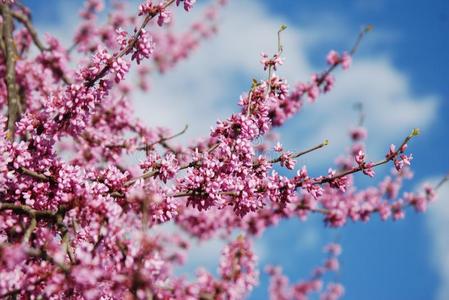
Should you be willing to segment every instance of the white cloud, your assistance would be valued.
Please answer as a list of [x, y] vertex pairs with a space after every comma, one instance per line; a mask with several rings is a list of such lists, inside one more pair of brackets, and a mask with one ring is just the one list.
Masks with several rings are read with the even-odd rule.
[[[307, 251], [318, 248], [318, 247], [322, 241], [321, 240], [320, 232], [319, 230], [322, 225], [322, 223], [315, 222], [315, 224], [311, 224], [307, 223], [308, 225], [302, 223], [300, 224], [302, 227], [298, 235], [296, 235], [295, 248], [298, 252], [302, 252]], [[308, 222], [312, 222], [310, 219]]]
[[[440, 279], [437, 297], [438, 300], [445, 300], [449, 294], [449, 236], [448, 232], [449, 224], [449, 184], [445, 183], [438, 192], [438, 197], [435, 203], [432, 204], [426, 217], [427, 224], [432, 238], [432, 249], [433, 253], [432, 257], [434, 266], [439, 274]], [[429, 182], [439, 182], [435, 179], [430, 179]]]

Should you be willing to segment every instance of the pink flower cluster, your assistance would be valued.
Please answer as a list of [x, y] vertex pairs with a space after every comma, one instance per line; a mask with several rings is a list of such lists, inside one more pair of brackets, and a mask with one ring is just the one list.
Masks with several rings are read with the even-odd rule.
[[[258, 283], [258, 266], [251, 239], [284, 219], [297, 218], [304, 221], [312, 215], [318, 215], [328, 227], [342, 227], [349, 221], [368, 222], [376, 213], [383, 220], [404, 218], [408, 207], [423, 213], [436, 196], [436, 188], [427, 185], [420, 193], [402, 193], [403, 181], [411, 178], [410, 163], [412, 158], [406, 148], [418, 131], [413, 131], [399, 147], [391, 146], [384, 159], [377, 162], [367, 162], [364, 142], [368, 132], [360, 126], [350, 131], [353, 146], [324, 175], [312, 175], [305, 166], [298, 166], [298, 158], [327, 146], [327, 141], [300, 152], [284, 149], [273, 131], [301, 111], [306, 99], [314, 103], [321, 94], [329, 92], [336, 82], [331, 73], [339, 66], [348, 69], [353, 54], [331, 52], [328, 57], [329, 68], [312, 76], [310, 81], [289, 86], [286, 79], [274, 73], [283, 63], [280, 41], [276, 54], [262, 56], [261, 63], [268, 76], [260, 80], [253, 80], [249, 91], [240, 96], [238, 111], [216, 123], [207, 136], [184, 147], [173, 142], [188, 129], [175, 133], [165, 128], [147, 126], [133, 115], [132, 101], [136, 84], [145, 90], [154, 71], [167, 72], [190, 55], [203, 41], [216, 34], [218, 16], [227, 1], [218, 0], [206, 7], [203, 15], [181, 34], [175, 34], [171, 24], [174, 13], [172, 6], [182, 5], [185, 11], [192, 10], [195, 0], [145, 1], [139, 6], [138, 15], [127, 15], [124, 2], [114, 2], [105, 23], [97, 16], [107, 7], [101, 0], [87, 0], [80, 11], [81, 23], [68, 50], [57, 39], [49, 36], [43, 42], [32, 26], [29, 11], [25, 6], [2, 0], [2, 21], [4, 32], [13, 39], [3, 39], [6, 48], [21, 51], [0, 51], [0, 107], [0, 159], [0, 296], [22, 299], [243, 299]], [[343, 287], [335, 282], [324, 285], [325, 273], [339, 271], [340, 247], [334, 244], [327, 247], [328, 259], [314, 271], [310, 279], [290, 286], [278, 268], [268, 268], [272, 279], [270, 292], [273, 299], [303, 299], [316, 291], [323, 300], [339, 299], [343, 294]], [[177, 267], [185, 263], [190, 241], [214, 239], [221, 238], [228, 241], [223, 251], [217, 275], [199, 268], [195, 279], [188, 280], [177, 273]], [[394, 166], [392, 173], [375, 186], [357, 190], [355, 183], [359, 172], [374, 177], [374, 168], [390, 163]], [[164, 223], [176, 229], [173, 234], [160, 227]], [[121, 28], [135, 28], [130, 34]], [[139, 68], [132, 74], [135, 60]], [[75, 70], [70, 62], [80, 65]]]
[[179, 6], [181, 2], [183, 2], [184, 8], [186, 11], [190, 11], [195, 3], [197, 1], [195, 0], [176, 0], [176, 5]]
[[158, 15], [158, 17], [157, 22], [159, 26], [163, 26], [165, 24], [170, 23], [171, 19], [171, 11], [167, 10], [163, 3], [159, 3], [158, 5], [154, 5], [152, 0], [147, 0], [146, 3], [141, 4], [139, 7], [139, 15]]
[[308, 280], [297, 283], [290, 286], [288, 278], [283, 275], [281, 268], [269, 266], [266, 271], [271, 277], [269, 290], [270, 292], [270, 299], [277, 300], [282, 299], [286, 300], [295, 299], [309, 299], [310, 294], [314, 293], [318, 293], [321, 300], [338, 300], [344, 295], [344, 289], [342, 285], [337, 283], [331, 282], [326, 285], [324, 289], [324, 282], [323, 277], [327, 272], [339, 272], [339, 262], [338, 257], [341, 253], [341, 247], [337, 244], [329, 244], [325, 249], [328, 253], [328, 257], [322, 266], [318, 267], [312, 272], [312, 276]]
[[332, 66], [337, 65], [341, 63], [343, 69], [347, 69], [351, 66], [352, 62], [352, 58], [351, 55], [346, 52], [345, 52], [341, 55], [335, 51], [333, 50], [329, 52], [327, 56], [327, 63]]

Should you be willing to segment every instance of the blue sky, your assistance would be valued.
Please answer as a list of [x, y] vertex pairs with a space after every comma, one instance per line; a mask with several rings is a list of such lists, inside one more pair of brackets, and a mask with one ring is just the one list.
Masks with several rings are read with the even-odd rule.
[[[148, 95], [138, 95], [136, 101], [137, 111], [151, 124], [182, 128], [187, 121], [191, 126], [189, 138], [206, 134], [217, 118], [223, 118], [236, 109], [237, 97], [248, 88], [251, 77], [263, 76], [258, 65], [260, 51], [271, 51], [275, 46], [275, 33], [280, 24], [286, 23], [289, 27], [284, 36], [286, 64], [279, 72], [293, 83], [298, 79], [307, 80], [312, 72], [324, 69], [324, 57], [330, 49], [344, 50], [350, 47], [360, 28], [367, 24], [373, 24], [376, 30], [366, 38], [355, 58], [353, 68], [347, 72], [338, 72], [335, 93], [323, 97], [316, 105], [309, 107], [280, 131], [283, 143], [290, 149], [301, 149], [328, 138], [332, 147], [303, 159], [300, 163], [307, 163], [313, 172], [322, 173], [331, 164], [335, 155], [342, 152], [349, 141], [345, 135], [348, 128], [356, 123], [357, 115], [352, 109], [353, 102], [362, 101], [367, 108], [367, 126], [370, 131], [367, 154], [374, 158], [380, 157], [390, 143], [398, 143], [414, 127], [422, 127], [422, 134], [410, 145], [415, 158], [413, 162], [416, 177], [406, 188], [413, 189], [424, 180], [435, 180], [449, 171], [449, 163], [447, 131], [449, 127], [448, 81], [449, 75], [449, 2], [444, 0], [422, 1], [387, 0], [325, 1], [285, 0], [281, 1], [231, 0], [232, 4], [223, 14], [219, 34], [193, 56], [191, 61], [183, 63], [166, 76], [156, 78], [153, 91]], [[257, 248], [261, 255], [261, 263], [280, 264], [293, 282], [308, 275], [310, 270], [324, 258], [320, 248], [328, 242], [338, 239], [343, 244], [342, 269], [338, 277], [346, 288], [345, 299], [444, 299], [449, 285], [449, 241], [444, 230], [449, 224], [449, 189], [445, 188], [437, 204], [425, 216], [410, 212], [404, 221], [394, 223], [375, 221], [365, 224], [350, 224], [339, 230], [326, 229], [317, 215], [305, 223], [296, 220], [282, 223], [268, 231], [262, 239], [257, 241]], [[76, 23], [74, 10], [82, 1], [60, 0], [36, 1], [25, 1], [35, 10], [34, 19], [41, 30], [63, 37], [72, 32]], [[261, 285], [252, 294], [251, 299], [265, 299], [267, 287], [266, 275], [261, 277]], [[178, 22], [182, 25], [195, 18], [195, 11], [190, 15], [183, 16]], [[203, 251], [217, 249], [217, 245], [201, 245]], [[388, 167], [377, 171], [380, 179], [388, 171]], [[209, 261], [195, 258], [194, 262], [215, 265]], [[362, 180], [363, 185], [377, 182]], [[148, 100], [153, 104], [149, 112]], [[203, 117], [197, 118], [198, 109]], [[191, 87], [187, 92], [183, 87]]]

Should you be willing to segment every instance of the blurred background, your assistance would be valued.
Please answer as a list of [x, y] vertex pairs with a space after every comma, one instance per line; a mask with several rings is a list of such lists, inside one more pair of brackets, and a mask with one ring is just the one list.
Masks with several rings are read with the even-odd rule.
[[[289, 27], [283, 34], [285, 64], [277, 72], [292, 85], [298, 81], [308, 81], [312, 73], [324, 70], [326, 53], [333, 48], [339, 52], [351, 48], [359, 31], [367, 24], [374, 24], [374, 29], [363, 41], [349, 71], [337, 71], [335, 89], [312, 105], [307, 104], [303, 111], [278, 131], [284, 149], [297, 150], [305, 149], [329, 139], [330, 145], [325, 149], [301, 158], [297, 165], [306, 164], [313, 175], [325, 174], [337, 156], [345, 152], [351, 143], [347, 131], [358, 124], [358, 115], [353, 104], [362, 102], [366, 116], [364, 126], [368, 129], [367, 154], [370, 161], [382, 158], [391, 143], [400, 144], [412, 128], [420, 127], [422, 134], [408, 145], [415, 159], [411, 162], [416, 176], [404, 186], [409, 190], [416, 190], [424, 181], [436, 182], [449, 171], [448, 139], [449, 121], [449, 38], [449, 0], [414, 0], [406, 1], [366, 0], [316, 1], [294, 0], [273, 1], [265, 0], [230, 0], [229, 5], [220, 12], [218, 34], [201, 45], [188, 61], [184, 61], [166, 74], [153, 77], [151, 90], [147, 93], [139, 93], [133, 98], [138, 116], [149, 125], [167, 126], [176, 131], [189, 124], [189, 130], [182, 141], [207, 135], [211, 126], [238, 109], [239, 95], [249, 89], [252, 78], [262, 79], [266, 77], [260, 64], [260, 52], [273, 53], [277, 46], [276, 32], [282, 23]], [[322, 248], [327, 242], [338, 241], [343, 247], [341, 271], [332, 278], [346, 285], [345, 299], [449, 299], [449, 185], [440, 190], [439, 199], [426, 214], [416, 214], [409, 209], [405, 220], [382, 222], [375, 218], [367, 224], [349, 224], [337, 230], [324, 227], [321, 216], [312, 216], [305, 222], [294, 220], [281, 223], [256, 240], [256, 248], [262, 273], [260, 286], [252, 293], [250, 299], [266, 299], [268, 282], [263, 270], [266, 264], [280, 264], [293, 283], [308, 276], [313, 268], [324, 260]], [[67, 48], [72, 44], [70, 38], [76, 29], [81, 0], [22, 1], [32, 9], [34, 22], [42, 34], [46, 32], [60, 38]], [[192, 274], [196, 266], [204, 265], [214, 271], [223, 244], [218, 240], [203, 244], [197, 244], [191, 252], [190, 263], [179, 273]], [[188, 14], [177, 10], [176, 27], [181, 30], [198, 18], [209, 1], [198, 0], [198, 5]], [[357, 175], [356, 180], [361, 187], [377, 184], [390, 170], [389, 165], [376, 169], [377, 176], [372, 180]], [[139, 1], [128, 1], [134, 12]]]

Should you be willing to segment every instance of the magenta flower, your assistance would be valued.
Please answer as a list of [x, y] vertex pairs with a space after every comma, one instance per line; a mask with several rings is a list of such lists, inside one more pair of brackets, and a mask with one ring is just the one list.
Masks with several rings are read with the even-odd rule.
[[331, 65], [335, 65], [339, 63], [340, 61], [340, 57], [338, 53], [335, 50], [331, 50], [328, 54], [326, 58], [328, 64]]

